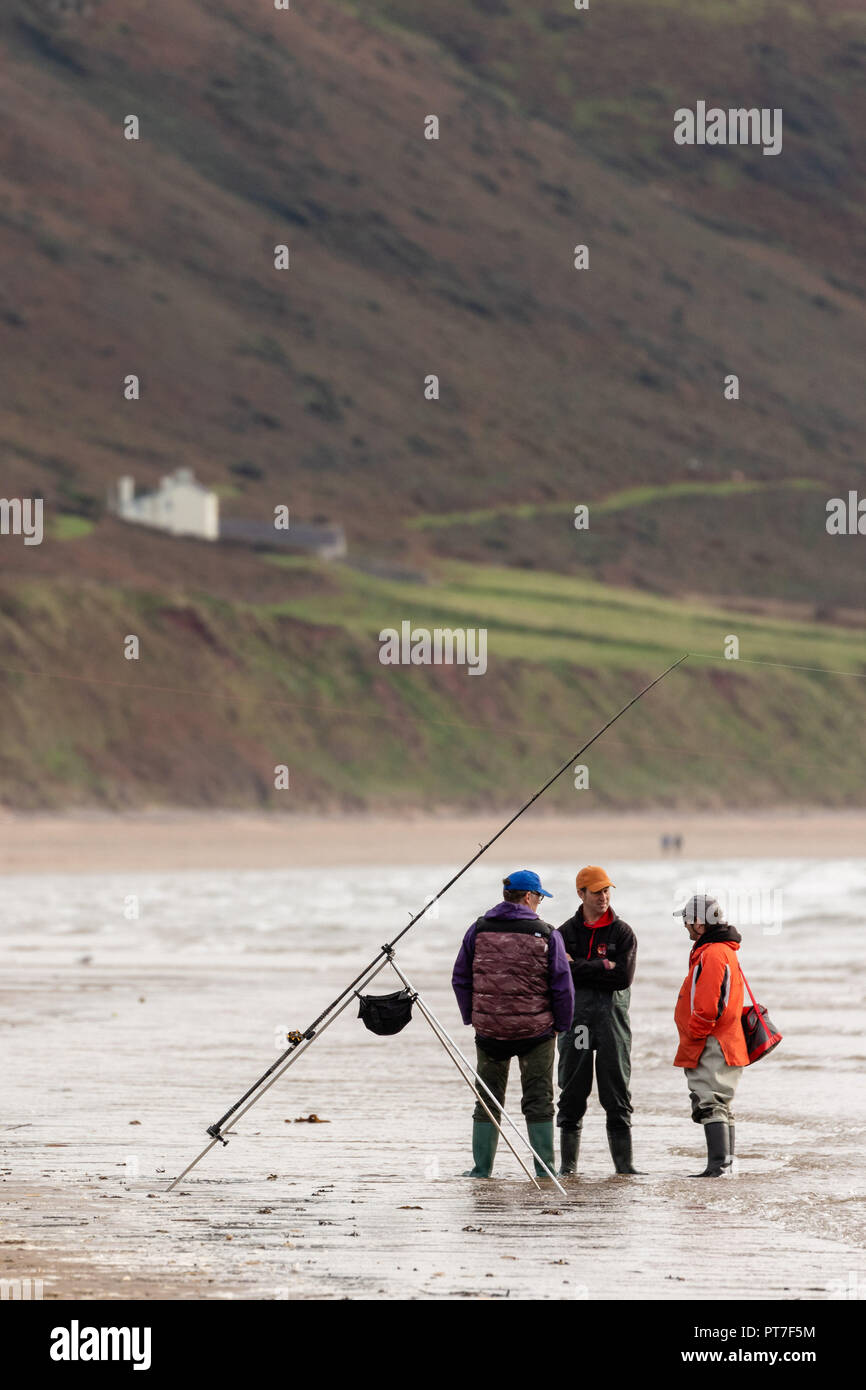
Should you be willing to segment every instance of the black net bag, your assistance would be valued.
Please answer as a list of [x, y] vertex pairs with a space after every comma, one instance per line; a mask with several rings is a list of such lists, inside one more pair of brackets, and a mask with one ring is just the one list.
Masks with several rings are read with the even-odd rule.
[[381, 996], [367, 996], [359, 995], [359, 1016], [367, 1029], [378, 1035], [386, 1036], [398, 1033], [411, 1021], [414, 996], [408, 989], [404, 988], [392, 994]]

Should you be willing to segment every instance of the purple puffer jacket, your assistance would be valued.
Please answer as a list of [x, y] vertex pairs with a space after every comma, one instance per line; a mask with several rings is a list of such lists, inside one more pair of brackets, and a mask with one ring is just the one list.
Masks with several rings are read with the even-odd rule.
[[473, 1025], [480, 1036], [507, 1041], [547, 1036], [566, 1031], [573, 1025], [574, 987], [561, 936], [524, 905], [502, 902], [476, 921], [466, 933], [453, 970], [452, 983], [464, 1023]]

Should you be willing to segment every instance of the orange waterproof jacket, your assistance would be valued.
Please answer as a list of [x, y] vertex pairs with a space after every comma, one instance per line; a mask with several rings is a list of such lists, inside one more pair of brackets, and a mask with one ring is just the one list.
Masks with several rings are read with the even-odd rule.
[[737, 957], [740, 940], [724, 939], [696, 942], [689, 959], [689, 970], [678, 997], [674, 1016], [679, 1034], [679, 1045], [674, 1062], [674, 1066], [692, 1069], [698, 1065], [707, 1037], [714, 1036], [719, 1041], [726, 1063], [731, 1066], [747, 1066], [749, 1059], [741, 1019], [743, 1004], [743, 980]]

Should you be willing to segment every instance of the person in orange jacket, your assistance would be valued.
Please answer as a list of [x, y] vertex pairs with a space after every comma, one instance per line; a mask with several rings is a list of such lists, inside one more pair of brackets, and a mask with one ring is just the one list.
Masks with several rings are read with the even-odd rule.
[[720, 904], [711, 897], [696, 894], [674, 916], [681, 916], [693, 945], [689, 959], [689, 969], [676, 1003], [675, 1019], [680, 1041], [673, 1065], [683, 1068], [689, 1089], [693, 1120], [703, 1126], [707, 1149], [707, 1167], [695, 1177], [731, 1176], [735, 1143], [732, 1101], [744, 1067], [750, 1061], [741, 1020], [743, 1005], [743, 978], [737, 955], [742, 938], [736, 928], [725, 922]]

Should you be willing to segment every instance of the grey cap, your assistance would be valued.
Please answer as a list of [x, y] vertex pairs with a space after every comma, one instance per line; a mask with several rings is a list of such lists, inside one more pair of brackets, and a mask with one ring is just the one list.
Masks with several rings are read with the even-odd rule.
[[705, 895], [693, 895], [682, 909], [675, 911], [672, 915], [683, 918], [687, 922], [691, 923], [696, 922], [710, 926], [719, 925], [726, 925], [723, 911], [717, 900]]

